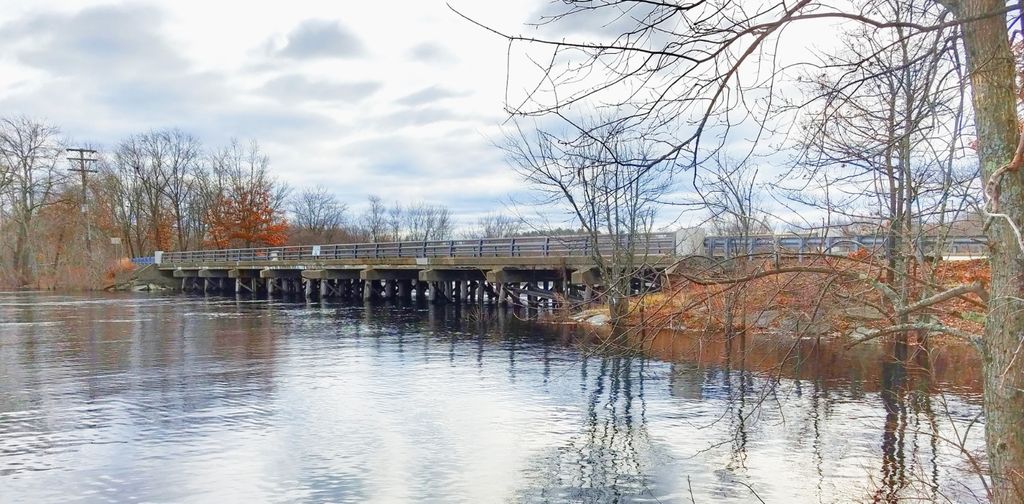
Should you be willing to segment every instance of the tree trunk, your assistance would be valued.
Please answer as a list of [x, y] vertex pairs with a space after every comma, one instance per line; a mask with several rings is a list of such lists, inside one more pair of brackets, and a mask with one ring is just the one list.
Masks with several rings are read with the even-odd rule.
[[24, 220], [18, 221], [15, 247], [14, 268], [18, 277], [18, 287], [23, 287], [29, 285], [34, 281], [31, 264], [31, 245], [29, 241], [29, 224]]
[[[995, 219], [988, 228], [989, 257], [992, 273], [989, 310], [983, 347], [984, 370], [984, 410], [986, 418], [986, 443], [992, 481], [993, 503], [1024, 503], [1024, 356], [1014, 360], [1024, 329], [1024, 264], [1021, 259], [1022, 251], [1010, 226], [1005, 220]], [[971, 84], [983, 184], [988, 181], [993, 172], [1013, 158], [1018, 140], [1018, 121], [1015, 108], [1014, 60], [1009, 44], [1005, 15], [992, 15], [981, 20], [964, 24], [963, 31]], [[1020, 227], [1024, 213], [1024, 189], [1020, 172], [1009, 172], [1002, 180], [999, 208]], [[963, 0], [953, 6], [961, 20], [999, 11], [1005, 7], [1001, 0]]]

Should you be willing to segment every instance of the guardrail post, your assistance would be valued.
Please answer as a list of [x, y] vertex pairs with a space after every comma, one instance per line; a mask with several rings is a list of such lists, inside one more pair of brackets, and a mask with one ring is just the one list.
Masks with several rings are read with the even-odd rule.
[[450, 257], [454, 257], [454, 241], [449, 240], [449, 251], [448, 256]]
[[509, 256], [514, 258], [515, 254], [515, 239], [514, 237], [510, 239], [509, 246]]
[[483, 253], [484, 241], [483, 239], [480, 239], [478, 243], [477, 257], [483, 257]]
[[549, 254], [550, 244], [550, 237], [545, 236], [544, 247], [544, 255], [546, 258]]

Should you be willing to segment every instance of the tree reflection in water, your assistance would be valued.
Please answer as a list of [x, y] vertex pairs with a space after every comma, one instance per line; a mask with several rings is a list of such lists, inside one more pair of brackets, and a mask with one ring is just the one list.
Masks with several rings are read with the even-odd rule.
[[[112, 495], [133, 491], [146, 500], [188, 500], [196, 493], [181, 482], [199, 482], [214, 469], [235, 471], [230, 481], [258, 482], [241, 490], [327, 501], [360, 501], [388, 490], [401, 500], [467, 501], [467, 496], [526, 502], [690, 502], [691, 491], [699, 502], [867, 502], [983, 500], [984, 490], [965, 454], [980, 447], [977, 364], [956, 349], [885, 345], [844, 348], [842, 342], [744, 336], [704, 338], [658, 333], [642, 355], [599, 355], [585, 333], [528, 322], [529, 314], [490, 308], [331, 304], [190, 298], [43, 304], [39, 297], [0, 305], [0, 313], [13, 321], [0, 345], [0, 440], [0, 473], [22, 478], [18, 488], [24, 495], [45, 495], [56, 480], [84, 492], [98, 471], [124, 480], [103, 488]], [[80, 449], [118, 445], [119, 449], [78, 459]], [[34, 470], [50, 466], [63, 468], [61, 473]]]
[[586, 407], [583, 428], [564, 443], [533, 457], [525, 472], [524, 480], [532, 482], [531, 486], [518, 491], [517, 500], [523, 502], [618, 502], [625, 499], [636, 501], [653, 500], [659, 493], [652, 487], [657, 484], [650, 476], [660, 457], [665, 456], [652, 441], [648, 432], [644, 411], [644, 358], [609, 357], [605, 358], [586, 358], [579, 365], [580, 391], [586, 395]]

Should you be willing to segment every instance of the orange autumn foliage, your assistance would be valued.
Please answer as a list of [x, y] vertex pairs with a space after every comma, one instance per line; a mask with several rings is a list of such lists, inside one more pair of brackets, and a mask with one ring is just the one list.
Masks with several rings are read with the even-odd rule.
[[241, 191], [234, 195], [221, 195], [210, 211], [207, 245], [216, 248], [264, 246], [281, 246], [287, 241], [288, 225], [271, 204], [271, 194], [267, 188], [257, 188], [250, 191]]
[[172, 250], [172, 243], [174, 223], [172, 215], [168, 212], [162, 212], [157, 215], [152, 217], [152, 222], [146, 234], [148, 240], [156, 250]]

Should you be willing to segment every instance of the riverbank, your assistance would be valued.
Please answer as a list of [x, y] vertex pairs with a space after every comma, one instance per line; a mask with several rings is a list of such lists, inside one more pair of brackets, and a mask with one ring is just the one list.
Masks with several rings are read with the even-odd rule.
[[[883, 279], [883, 269], [870, 263], [857, 260], [825, 260], [804, 265], [777, 265], [763, 264], [729, 276], [750, 278], [743, 282], [724, 282], [725, 276], [700, 278], [672, 275], [663, 291], [634, 298], [627, 321], [627, 326], [655, 332], [664, 329], [694, 333], [713, 334], [744, 332], [749, 334], [782, 333], [820, 337], [843, 337], [855, 341], [875, 335], [880, 331], [897, 323], [896, 314], [888, 307], [878, 286]], [[958, 286], [975, 284], [987, 288], [990, 276], [987, 260], [944, 261], [928, 272], [918, 272], [911, 293], [919, 298]], [[963, 334], [982, 334], [985, 322], [984, 302], [976, 293], [970, 292], [943, 301], [930, 307], [927, 313], [943, 325]], [[591, 309], [571, 317], [575, 323], [602, 326], [609, 321], [607, 310]], [[952, 338], [945, 334], [933, 333], [940, 340]], [[926, 336], [921, 332], [910, 335], [915, 338]]]

